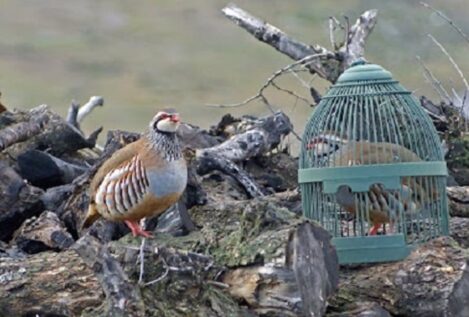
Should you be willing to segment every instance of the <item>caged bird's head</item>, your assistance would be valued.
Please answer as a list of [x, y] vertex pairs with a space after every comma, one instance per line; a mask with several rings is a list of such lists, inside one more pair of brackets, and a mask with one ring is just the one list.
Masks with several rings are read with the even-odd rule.
[[176, 131], [180, 123], [180, 117], [176, 110], [172, 109], [165, 109], [160, 111], [156, 114], [151, 122], [149, 127], [151, 132], [159, 133], [174, 134]]
[[347, 138], [342, 138], [338, 136], [338, 135], [330, 131], [326, 131], [323, 133], [313, 137], [309, 141], [306, 145], [307, 150], [312, 152], [315, 157], [326, 157], [332, 153], [340, 149], [341, 146], [347, 144]]

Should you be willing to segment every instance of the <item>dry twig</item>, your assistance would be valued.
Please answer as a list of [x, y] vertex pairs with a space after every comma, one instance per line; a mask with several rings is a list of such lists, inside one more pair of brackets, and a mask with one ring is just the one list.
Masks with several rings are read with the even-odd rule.
[[[239, 103], [229, 104], [210, 104], [207, 106], [224, 108], [237, 107], [245, 105], [255, 100], [260, 99], [268, 106], [272, 113], [276, 112], [271, 108], [270, 104], [264, 94], [264, 91], [271, 85], [273, 85], [274, 80], [280, 76], [290, 72], [291, 70], [300, 65], [305, 66], [305, 67], [314, 60], [322, 57], [326, 57], [329, 55], [326, 53], [317, 54], [309, 55], [282, 68], [273, 73], [265, 82], [255, 95], [254, 95]], [[305, 99], [300, 96], [294, 95], [300, 99]], [[311, 103], [308, 101], [309, 105]]]
[[466, 90], [469, 90], [469, 85], [463, 73], [458, 65], [452, 57], [440, 42], [434, 37], [430, 34], [428, 34], [428, 36], [440, 49], [448, 58], [451, 63], [455, 69], [457, 71], [463, 82]]
[[450, 105], [452, 103], [451, 98], [448, 92], [444, 87], [441, 82], [429, 69], [424, 63], [421, 59], [420, 56], [416, 56], [416, 58], [422, 67], [424, 76], [438, 94], [442, 100], [446, 100]]
[[461, 28], [448, 17], [442, 12], [436, 9], [428, 4], [424, 2], [420, 2], [421, 5], [431, 10], [437, 14], [438, 16], [444, 20], [452, 27], [469, 43], [469, 37], [463, 32]]

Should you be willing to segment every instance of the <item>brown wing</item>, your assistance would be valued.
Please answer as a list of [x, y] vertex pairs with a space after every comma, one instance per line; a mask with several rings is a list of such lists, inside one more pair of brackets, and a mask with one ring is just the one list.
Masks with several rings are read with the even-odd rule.
[[[138, 149], [143, 146], [142, 139], [138, 140], [118, 150], [99, 168], [92, 181], [90, 185], [90, 194], [96, 193], [96, 191], [106, 175], [112, 170], [131, 160], [138, 152]], [[93, 200], [94, 200], [94, 197], [89, 197]]]
[[106, 218], [119, 219], [125, 219], [128, 215], [143, 199], [149, 188], [149, 183], [146, 171], [138, 154], [118, 167], [109, 171], [104, 177], [97, 189], [94, 199], [98, 212]]

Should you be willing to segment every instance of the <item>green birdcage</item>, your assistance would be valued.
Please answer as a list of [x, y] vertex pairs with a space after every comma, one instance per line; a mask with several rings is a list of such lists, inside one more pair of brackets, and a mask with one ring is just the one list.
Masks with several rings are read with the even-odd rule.
[[299, 179], [304, 215], [317, 221], [332, 234], [339, 259], [341, 264], [393, 261], [405, 258], [415, 245], [449, 233], [446, 188], [447, 169], [438, 135], [430, 119], [409, 91], [392, 78], [391, 73], [379, 66], [359, 60], [343, 73], [314, 110], [305, 128], [300, 157]]

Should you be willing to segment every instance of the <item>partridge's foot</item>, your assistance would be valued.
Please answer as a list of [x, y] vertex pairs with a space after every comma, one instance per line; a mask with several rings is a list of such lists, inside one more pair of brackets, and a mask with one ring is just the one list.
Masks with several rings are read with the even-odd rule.
[[125, 223], [130, 229], [134, 237], [138, 236], [142, 236], [143, 237], [148, 238], [152, 237], [151, 233], [142, 229], [136, 221], [132, 221], [126, 220]]
[[373, 225], [373, 226], [369, 232], [370, 237], [372, 235], [376, 235], [380, 227], [380, 224], [377, 224]]

